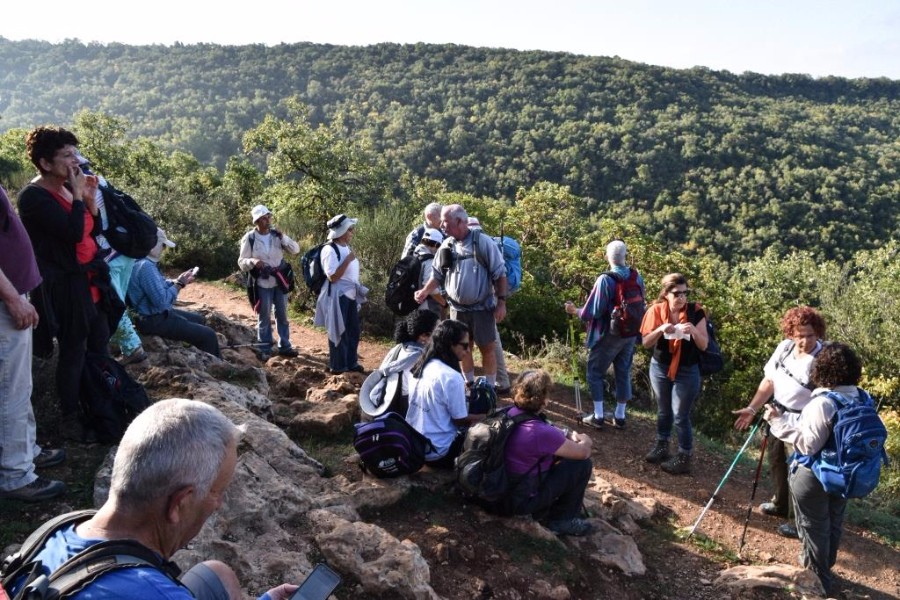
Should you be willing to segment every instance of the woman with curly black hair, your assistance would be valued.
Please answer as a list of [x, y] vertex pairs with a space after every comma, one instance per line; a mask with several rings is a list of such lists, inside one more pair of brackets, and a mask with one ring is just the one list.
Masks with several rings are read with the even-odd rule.
[[469, 328], [460, 321], [449, 319], [440, 323], [434, 330], [423, 355], [411, 370], [412, 379], [410, 383], [409, 404], [406, 419], [414, 428], [430, 440], [435, 449], [426, 456], [426, 464], [438, 468], [453, 469], [455, 458], [461, 451], [466, 426], [480, 418], [469, 415], [466, 400], [466, 384], [460, 369], [460, 361], [470, 350]]
[[829, 397], [830, 392], [838, 395], [843, 403], [872, 402], [868, 394], [857, 386], [861, 376], [861, 362], [853, 350], [845, 344], [835, 342], [825, 346], [815, 359], [809, 377], [816, 387], [809, 402], [799, 414], [780, 411], [776, 406], [767, 405], [765, 417], [770, 424], [772, 434], [787, 443], [793, 444], [796, 451], [791, 461], [789, 482], [799, 536], [802, 543], [801, 562], [804, 567], [812, 570], [822, 582], [826, 595], [830, 595], [833, 580], [831, 570], [835, 562], [842, 533], [842, 524], [847, 500], [839, 495], [827, 492], [810, 467], [815, 456], [823, 449], [833, 444], [833, 428], [838, 408], [836, 401]]

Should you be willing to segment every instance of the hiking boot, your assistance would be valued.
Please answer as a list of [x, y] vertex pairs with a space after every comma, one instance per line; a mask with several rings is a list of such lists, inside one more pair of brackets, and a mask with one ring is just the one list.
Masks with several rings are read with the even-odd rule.
[[66, 457], [66, 453], [64, 449], [44, 449], [32, 460], [36, 468], [48, 468], [62, 463]]
[[354, 366], [349, 368], [348, 371], [356, 372], [361, 373], [365, 373], [365, 369], [362, 365], [358, 364]]
[[788, 510], [779, 510], [776, 505], [772, 502], [764, 502], [759, 506], [759, 510], [764, 514], [783, 518], [787, 518], [788, 514]]
[[138, 347], [138, 348], [128, 355], [123, 355], [119, 362], [123, 365], [136, 364], [147, 360], [148, 356], [142, 347]]
[[624, 418], [620, 419], [618, 418], [614, 418], [614, 428], [620, 430], [624, 430], [626, 427], [626, 421]]
[[670, 457], [669, 446], [668, 440], [657, 440], [655, 447], [645, 456], [644, 460], [649, 463], [654, 464], [658, 464], [666, 460]]
[[583, 425], [596, 429], [601, 430], [603, 429], [603, 420], [598, 418], [592, 413], [587, 416], [582, 418], [581, 421]]
[[690, 455], [679, 452], [676, 456], [660, 464], [662, 470], [670, 474], [686, 474], [691, 472], [691, 459]]
[[292, 347], [284, 349], [279, 349], [278, 352], [279, 356], [293, 358], [299, 355], [298, 351]]
[[794, 524], [790, 523], [784, 523], [777, 528], [777, 533], [782, 536], [787, 538], [794, 539], [799, 539], [799, 534], [797, 529]]
[[66, 486], [62, 481], [54, 480], [38, 477], [36, 480], [29, 484], [15, 490], [0, 492], [0, 498], [15, 499], [27, 502], [38, 502], [54, 498], [66, 492]]
[[586, 520], [579, 518], [571, 518], [562, 520], [552, 521], [547, 524], [547, 528], [556, 535], [563, 536], [583, 536], [588, 534], [593, 530], [593, 526]]

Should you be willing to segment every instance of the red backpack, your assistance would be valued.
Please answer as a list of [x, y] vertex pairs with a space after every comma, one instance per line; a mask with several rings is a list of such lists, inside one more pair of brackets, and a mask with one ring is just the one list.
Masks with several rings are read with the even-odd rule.
[[629, 276], [624, 278], [616, 272], [610, 271], [605, 274], [615, 279], [615, 292], [613, 309], [610, 314], [610, 333], [619, 337], [633, 337], [640, 336], [640, 328], [646, 307], [645, 301], [642, 289], [638, 282], [638, 272], [631, 267]]

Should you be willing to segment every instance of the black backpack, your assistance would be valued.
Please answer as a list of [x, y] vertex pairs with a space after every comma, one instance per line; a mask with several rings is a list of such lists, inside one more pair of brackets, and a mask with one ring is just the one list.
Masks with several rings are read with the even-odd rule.
[[526, 412], [511, 417], [508, 413], [511, 407], [507, 407], [496, 411], [482, 421], [472, 426], [467, 430], [461, 454], [456, 458], [457, 483], [466, 496], [489, 503], [497, 503], [503, 500], [509, 491], [509, 481], [505, 464], [505, 447], [511, 433], [517, 425], [528, 420], [541, 419], [538, 415]]
[[414, 292], [420, 288], [421, 269], [422, 263], [430, 257], [424, 256], [418, 256], [414, 254], [400, 259], [393, 267], [390, 272], [385, 293], [385, 304], [396, 316], [405, 316], [420, 307], [414, 298]]
[[145, 258], [158, 242], [157, 231], [158, 227], [154, 220], [142, 210], [131, 196], [108, 184], [100, 187], [103, 197], [108, 224], [102, 233], [113, 249], [126, 256], [137, 259]]
[[[64, 514], [47, 521], [28, 537], [17, 552], [4, 558], [0, 572], [2, 587], [12, 600], [55, 600], [70, 597], [78, 593], [104, 573], [114, 570], [127, 568], [152, 567], [164, 573], [178, 585], [182, 585], [178, 579], [181, 570], [172, 562], [163, 560], [159, 555], [136, 541], [127, 539], [106, 541], [93, 545], [69, 559], [48, 576], [43, 574], [41, 562], [35, 559], [53, 533], [63, 528], [85, 521], [95, 514], [95, 510], [83, 510]], [[19, 591], [14, 597], [9, 592], [17, 582]]]
[[605, 274], [609, 276], [615, 281], [614, 304], [610, 314], [610, 333], [618, 337], [635, 337], [640, 336], [640, 329], [646, 306], [645, 300], [641, 287], [638, 282], [638, 272], [631, 267], [629, 275], [626, 279], [614, 271], [610, 271]]
[[487, 378], [483, 376], [479, 376], [474, 381], [468, 391], [467, 404], [469, 414], [489, 414], [495, 411], [497, 403], [497, 397], [495, 387], [488, 382]]
[[151, 404], [149, 397], [141, 384], [132, 379], [124, 367], [111, 357], [88, 351], [86, 354], [81, 383], [80, 403], [87, 418], [87, 423], [97, 434], [99, 441], [106, 443], [115, 443], [120, 440], [126, 428], [136, 416]]
[[[701, 376], [708, 376], [722, 371], [724, 367], [724, 360], [717, 340], [715, 327], [709, 315], [710, 314], [706, 314], [706, 326], [708, 338], [708, 344], [706, 349], [702, 351], [697, 349], [699, 369]], [[696, 311], [696, 303], [687, 303], [688, 316], [688, 320], [692, 322]]]
[[388, 412], [372, 421], [355, 424], [354, 447], [359, 455], [362, 469], [379, 478], [392, 478], [417, 472], [424, 465], [426, 454], [435, 449], [428, 438], [416, 430], [401, 416], [394, 412]]
[[335, 243], [333, 241], [322, 243], [313, 247], [302, 256], [301, 261], [301, 266], [305, 283], [308, 289], [314, 294], [318, 295], [327, 278], [321, 263], [321, 250], [326, 244], [330, 244], [334, 249], [340, 260], [340, 251]]

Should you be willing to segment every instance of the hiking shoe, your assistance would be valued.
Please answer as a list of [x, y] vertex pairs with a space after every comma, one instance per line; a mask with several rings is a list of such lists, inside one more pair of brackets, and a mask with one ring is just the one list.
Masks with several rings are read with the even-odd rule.
[[293, 358], [299, 355], [298, 351], [292, 347], [284, 349], [279, 349], [278, 354], [283, 357], [288, 357]]
[[618, 418], [614, 418], [613, 425], [614, 423], [614, 428], [620, 430], [624, 430], [626, 427], [626, 421], [624, 418], [620, 419]]
[[652, 450], [645, 456], [644, 460], [649, 463], [654, 464], [659, 464], [666, 460], [670, 457], [669, 446], [668, 440], [658, 440]]
[[358, 372], [361, 373], [365, 373], [365, 369], [362, 365], [358, 364], [354, 366], [349, 368], [348, 371]]
[[790, 523], [784, 523], [777, 528], [777, 533], [782, 536], [787, 538], [794, 539], [799, 539], [799, 534], [797, 529], [794, 524]]
[[593, 530], [593, 526], [586, 520], [579, 518], [573, 518], [555, 521], [552, 521], [547, 524], [547, 528], [556, 535], [565, 536], [583, 536], [588, 534]]
[[123, 365], [136, 364], [144, 361], [148, 359], [148, 355], [143, 349], [142, 347], [138, 347], [138, 348], [128, 355], [123, 355], [119, 362]]
[[37, 502], [51, 499], [65, 493], [66, 487], [62, 481], [47, 479], [39, 476], [36, 480], [29, 484], [15, 490], [0, 492], [0, 498], [16, 499], [27, 502]]
[[32, 460], [36, 468], [48, 468], [62, 463], [66, 457], [66, 453], [64, 449], [44, 449]]
[[670, 474], [688, 474], [691, 470], [691, 456], [680, 452], [676, 456], [660, 464], [662, 470]]
[[760, 512], [767, 515], [772, 516], [787, 518], [788, 513], [787, 509], [783, 511], [778, 509], [774, 502], [763, 502], [759, 507]]
[[599, 430], [603, 429], [603, 420], [598, 418], [592, 413], [587, 416], [582, 418], [581, 421], [583, 425], [594, 428]]

